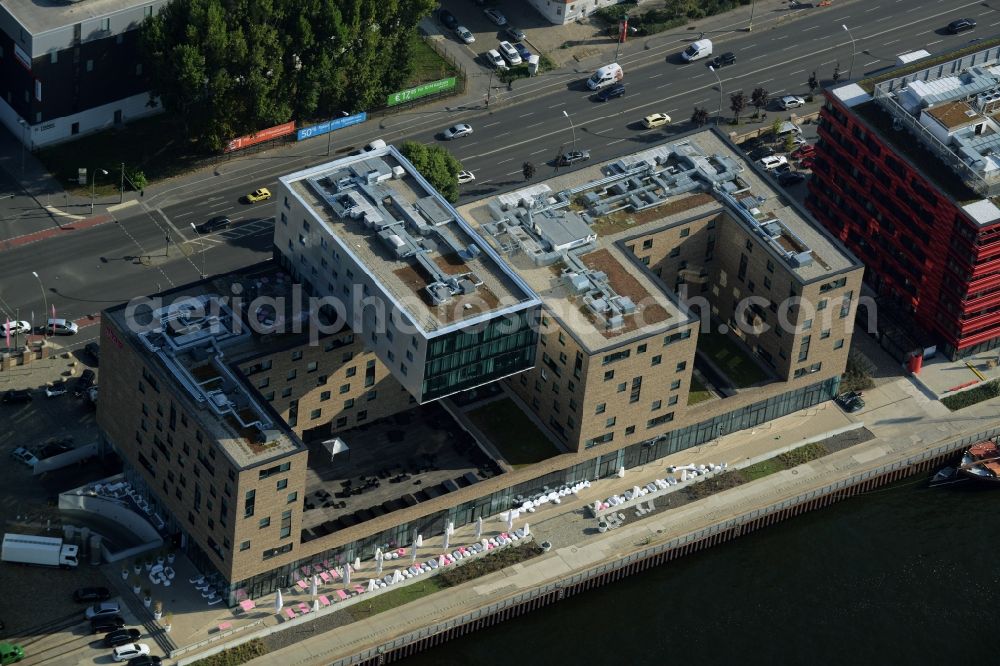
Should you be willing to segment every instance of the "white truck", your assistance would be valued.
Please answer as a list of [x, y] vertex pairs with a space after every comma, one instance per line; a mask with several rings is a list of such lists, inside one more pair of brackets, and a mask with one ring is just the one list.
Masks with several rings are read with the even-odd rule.
[[5, 562], [38, 565], [68, 569], [78, 567], [78, 546], [63, 543], [61, 538], [46, 537], [8, 533], [4, 537], [0, 554], [0, 559]]

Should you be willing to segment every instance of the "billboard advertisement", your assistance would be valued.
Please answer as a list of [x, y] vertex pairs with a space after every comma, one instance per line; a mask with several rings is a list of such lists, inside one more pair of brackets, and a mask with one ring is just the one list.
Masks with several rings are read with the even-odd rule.
[[295, 120], [290, 122], [268, 128], [247, 136], [239, 137], [228, 142], [223, 152], [228, 153], [252, 146], [266, 141], [288, 135], [295, 132]]
[[456, 77], [452, 77], [428, 83], [412, 88], [397, 92], [389, 95], [387, 99], [387, 105], [392, 106], [454, 88], [456, 85]]
[[365, 111], [357, 114], [330, 120], [312, 126], [301, 128], [296, 132], [296, 140], [301, 141], [310, 138], [323, 135], [342, 128], [362, 123], [367, 120], [367, 115]]

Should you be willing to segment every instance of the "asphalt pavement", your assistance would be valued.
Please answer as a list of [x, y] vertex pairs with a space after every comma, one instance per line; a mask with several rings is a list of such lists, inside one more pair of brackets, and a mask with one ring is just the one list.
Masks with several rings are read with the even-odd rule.
[[[380, 117], [335, 133], [329, 158], [324, 138], [218, 163], [215, 168], [146, 188], [145, 196], [121, 206], [97, 206], [110, 220], [85, 230], [71, 231], [75, 219], [58, 216], [59, 206], [86, 217], [89, 207], [41, 184], [16, 191], [20, 165], [15, 152], [0, 158], [0, 214], [4, 239], [59, 224], [66, 230], [0, 252], [0, 317], [42, 309], [42, 288], [62, 317], [78, 318], [138, 295], [155, 292], [269, 257], [273, 204], [245, 205], [239, 197], [256, 188], [275, 185], [278, 176], [329, 160], [379, 137], [393, 143], [409, 140], [441, 144], [440, 131], [454, 123], [469, 122], [476, 131], [469, 137], [446, 143], [477, 180], [462, 187], [463, 200], [511, 190], [523, 183], [521, 164], [529, 160], [537, 166], [536, 180], [555, 174], [554, 156], [574, 146], [589, 150], [593, 160], [608, 160], [667, 140], [692, 128], [687, 121], [696, 105], [718, 115], [721, 83], [722, 106], [727, 107], [730, 92], [765, 87], [773, 97], [808, 92], [807, 78], [814, 70], [822, 84], [829, 84], [837, 62], [845, 77], [859, 78], [893, 65], [898, 54], [923, 48], [933, 52], [950, 50], [996, 33], [1000, 14], [985, 3], [929, 0], [835, 1], [833, 6], [790, 9], [775, 0], [759, 1], [752, 33], [742, 12], [698, 21], [715, 43], [715, 52], [733, 51], [738, 61], [714, 74], [702, 61], [681, 65], [677, 54], [698, 35], [682, 28], [624, 45], [618, 59], [625, 71], [626, 96], [604, 103], [596, 101], [584, 81], [595, 68], [614, 59], [614, 45], [570, 67], [518, 82], [485, 105], [487, 76], [472, 75], [466, 95]], [[236, 223], [225, 232], [200, 236], [190, 226], [224, 214]], [[980, 22], [975, 32], [955, 36], [944, 34], [943, 25], [965, 15]], [[667, 112], [675, 122], [654, 130], [643, 130], [640, 119], [653, 112]], [[94, 330], [79, 335], [78, 345], [98, 333]], [[17, 195], [14, 199], [1, 199], [8, 190]]]

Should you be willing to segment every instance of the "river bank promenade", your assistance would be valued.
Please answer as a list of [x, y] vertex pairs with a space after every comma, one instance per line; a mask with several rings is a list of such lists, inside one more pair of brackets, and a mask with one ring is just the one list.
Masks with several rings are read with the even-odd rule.
[[[629, 471], [623, 478], [603, 479], [557, 505], [546, 505], [527, 517], [535, 540], [552, 542], [552, 550], [540, 557], [371, 617], [298, 642], [250, 663], [281, 663], [293, 666], [330, 663], [386, 643], [409, 633], [567, 577], [594, 566], [670, 540], [848, 478], [936, 448], [945, 443], [987, 430], [1000, 422], [996, 398], [954, 413], [930, 398], [909, 378], [900, 378], [866, 392], [867, 409], [855, 414], [845, 414], [832, 401], [779, 419], [753, 430], [733, 433], [712, 442]], [[811, 441], [817, 441], [862, 425], [876, 436], [872, 439], [805, 464], [703, 499], [641, 518], [628, 517], [622, 528], [598, 534], [588, 504], [664, 476], [669, 465], [723, 463], [741, 467]], [[461, 529], [452, 539], [452, 545], [473, 541], [472, 529]], [[420, 553], [433, 556], [441, 545], [438, 538], [425, 541]], [[499, 519], [487, 522], [485, 532], [500, 532], [504, 527]], [[277, 626], [276, 615], [264, 623]], [[523, 515], [514, 525], [523, 525]], [[265, 598], [257, 607], [267, 607]]]

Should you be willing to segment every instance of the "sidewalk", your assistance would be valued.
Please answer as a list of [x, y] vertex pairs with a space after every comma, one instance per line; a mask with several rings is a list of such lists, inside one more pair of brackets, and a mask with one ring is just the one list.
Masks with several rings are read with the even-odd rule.
[[[601, 480], [559, 505], [547, 504], [528, 516], [534, 539], [552, 541], [553, 552], [449, 590], [447, 594], [433, 594], [361, 622], [344, 626], [258, 659], [252, 663], [324, 664], [393, 639], [404, 634], [569, 575], [636, 550], [640, 542], [645, 548], [831, 483], [932, 448], [945, 441], [988, 428], [997, 421], [997, 401], [986, 402], [942, 419], [938, 403], [929, 403], [908, 379], [899, 379], [867, 392], [871, 407], [859, 414], [848, 415], [829, 403], [775, 420], [762, 428], [730, 434], [704, 446], [681, 452], [627, 472], [625, 477]], [[640, 519], [628, 518], [624, 527], [602, 534], [595, 533], [593, 520], [582, 517], [587, 504], [663, 476], [668, 465], [728, 462], [733, 465], [761, 458], [861, 421], [877, 438], [790, 470], [784, 471], [710, 497]], [[472, 542], [472, 527], [461, 528], [452, 539], [452, 545]], [[420, 552], [435, 553], [440, 547], [440, 539], [429, 539]], [[498, 518], [487, 520], [484, 532], [494, 533], [502, 528]], [[274, 600], [260, 600], [257, 607], [265, 607]], [[273, 614], [267, 623], [277, 624]], [[523, 527], [523, 517], [514, 526]]]

